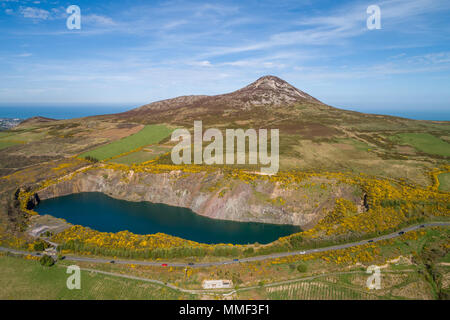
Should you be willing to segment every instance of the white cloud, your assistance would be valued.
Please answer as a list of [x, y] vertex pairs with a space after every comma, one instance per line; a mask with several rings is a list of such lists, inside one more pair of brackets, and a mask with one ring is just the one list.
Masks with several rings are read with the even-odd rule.
[[24, 18], [28, 18], [40, 20], [47, 20], [50, 16], [50, 12], [46, 10], [38, 8], [28, 7], [24, 7], [26, 8], [21, 7], [20, 9], [20, 13]]
[[[341, 45], [344, 41], [361, 35], [368, 31], [366, 25], [366, 20], [368, 16], [366, 12], [367, 3], [359, 3], [341, 7], [333, 12], [310, 17], [302, 17], [297, 24], [302, 29], [293, 31], [281, 32], [270, 35], [264, 40], [256, 42], [252, 42], [242, 45], [226, 47], [216, 47], [206, 52], [203, 57], [221, 56], [231, 54], [254, 51], [265, 50], [276, 47], [298, 45], [331, 45], [336, 44]], [[413, 32], [410, 27], [411, 22], [416, 21], [417, 17], [423, 14], [434, 12], [438, 12], [450, 7], [450, 2], [447, 0], [412, 0], [408, 1], [398, 0], [380, 1], [382, 26], [388, 22], [391, 26], [398, 25], [402, 27], [394, 29], [400, 32]]]
[[186, 20], [175, 20], [177, 21], [172, 21], [167, 23], [163, 25], [162, 26], [161, 28], [165, 30], [168, 30], [176, 28], [181, 25], [187, 24], [189, 22]]
[[193, 9], [197, 12], [195, 12], [195, 16], [199, 16], [197, 17], [204, 16], [210, 14], [225, 15], [234, 14], [238, 12], [239, 8], [234, 6], [221, 5], [215, 4], [203, 4], [196, 8]]
[[440, 52], [436, 53], [433, 53], [415, 56], [407, 60], [408, 63], [418, 64], [425, 65], [437, 65], [450, 64], [450, 52]]
[[92, 14], [88, 15], [81, 15], [82, 23], [86, 23], [91, 24], [105, 26], [112, 26], [116, 24], [113, 20], [112, 18], [105, 16], [94, 14]]
[[212, 66], [211, 62], [207, 60], [202, 60], [204, 61], [199, 61], [189, 62], [188, 65], [204, 67], [212, 67]]
[[402, 54], [395, 56], [387, 62], [361, 66], [354, 66], [349, 68], [345, 67], [340, 70], [335, 67], [326, 67], [322, 66], [312, 67], [303, 66], [301, 67], [294, 67], [294, 71], [299, 71], [305, 79], [320, 81], [360, 79], [376, 79], [399, 75], [447, 72], [450, 68], [450, 52], [438, 52], [408, 57]]

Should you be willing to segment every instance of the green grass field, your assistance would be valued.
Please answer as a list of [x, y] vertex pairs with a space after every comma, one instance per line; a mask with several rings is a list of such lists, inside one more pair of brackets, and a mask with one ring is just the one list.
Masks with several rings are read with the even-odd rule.
[[13, 133], [9, 131], [0, 131], [0, 139], [3, 138], [13, 135], [15, 133]]
[[83, 153], [78, 157], [82, 158], [89, 156], [93, 157], [99, 160], [105, 160], [141, 147], [152, 144], [157, 143], [165, 138], [171, 134], [172, 131], [173, 130], [163, 125], [146, 125], [142, 130], [137, 133], [124, 138], [113, 142], [106, 145], [90, 151]]
[[16, 141], [0, 140], [0, 150], [14, 145], [21, 144], [21, 142]]
[[429, 154], [433, 154], [450, 157], [450, 145], [444, 141], [430, 134], [420, 133], [402, 133], [396, 135], [392, 137], [393, 140], [402, 144], [406, 144], [412, 146], [418, 150]]
[[438, 176], [439, 182], [439, 190], [446, 191], [450, 191], [450, 173], [443, 173]]
[[37, 141], [43, 139], [48, 134], [45, 132], [41, 132], [30, 130], [18, 130], [14, 131], [8, 131], [0, 132], [0, 150], [14, 145], [23, 144], [30, 142]]
[[66, 286], [67, 279], [70, 275], [66, 273], [66, 268], [57, 266], [47, 267], [41, 266], [38, 261], [28, 260], [21, 258], [5, 256], [0, 256], [0, 299], [4, 300], [15, 299], [118, 299], [189, 299], [190, 296], [168, 288], [141, 281], [88, 272], [81, 270], [81, 290], [69, 290]]

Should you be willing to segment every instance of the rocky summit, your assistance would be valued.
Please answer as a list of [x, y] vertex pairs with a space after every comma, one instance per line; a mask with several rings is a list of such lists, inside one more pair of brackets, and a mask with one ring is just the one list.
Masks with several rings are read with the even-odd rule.
[[270, 75], [262, 77], [245, 87], [229, 94], [222, 95], [231, 99], [240, 100], [243, 102], [244, 106], [261, 105], [267, 105], [276, 106], [302, 102], [317, 103], [321, 103], [320, 101], [313, 97], [289, 84], [289, 83], [275, 76]]

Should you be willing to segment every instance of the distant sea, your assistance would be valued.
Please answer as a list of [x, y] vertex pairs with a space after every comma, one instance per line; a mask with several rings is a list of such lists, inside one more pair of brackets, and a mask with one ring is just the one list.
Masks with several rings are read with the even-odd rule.
[[100, 105], [96, 104], [88, 105], [54, 105], [50, 106], [46, 105], [12, 105], [0, 104], [0, 118], [17, 118], [24, 119], [36, 116], [39, 116], [56, 119], [67, 119], [98, 115], [118, 113], [127, 111], [142, 105], [145, 103], [140, 104], [105, 105], [105, 104]]
[[[145, 104], [145, 103], [131, 104], [111, 105], [102, 104], [82, 105], [14, 105], [0, 104], [0, 118], [17, 118], [24, 119], [36, 116], [40, 116], [57, 119], [64, 119], [77, 118], [89, 116], [124, 112]], [[363, 109], [349, 108], [341, 107], [344, 109], [352, 110], [361, 112], [397, 116], [411, 119], [422, 120], [450, 121], [450, 108], [447, 110], [398, 110], [392, 109], [388, 110], [372, 109]]]
[[423, 120], [446, 121], [450, 121], [450, 107], [448, 110], [440, 109], [416, 110], [412, 109], [408, 110], [402, 109], [389, 109], [367, 108], [359, 108], [361, 109], [353, 108], [340, 107], [338, 108], [349, 110], [372, 114], [388, 115], [418, 120]]

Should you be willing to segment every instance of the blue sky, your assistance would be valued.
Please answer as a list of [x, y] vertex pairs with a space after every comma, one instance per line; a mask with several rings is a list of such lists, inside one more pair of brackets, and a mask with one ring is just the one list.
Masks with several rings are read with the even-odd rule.
[[[267, 74], [278, 76], [330, 105], [361, 110], [450, 110], [450, 0], [340, 1], [305, 0], [285, 1], [142, 1], [26, 1], [0, 0], [0, 104], [14, 103], [31, 104], [60, 103], [65, 104], [88, 103], [140, 104], [181, 95], [196, 94], [217, 94], [233, 91]], [[66, 8], [73, 3], [81, 8], [81, 30], [68, 30], [66, 26]], [[381, 30], [367, 30], [367, 7], [374, 4], [381, 8]]]

